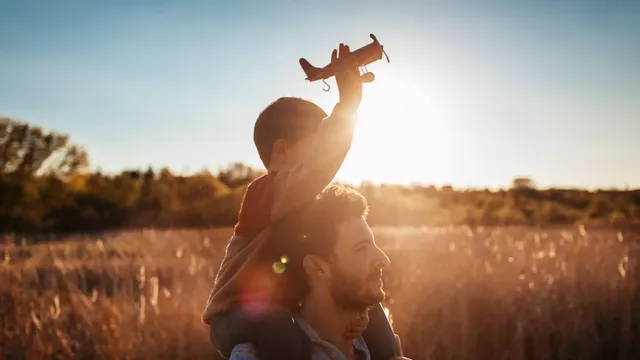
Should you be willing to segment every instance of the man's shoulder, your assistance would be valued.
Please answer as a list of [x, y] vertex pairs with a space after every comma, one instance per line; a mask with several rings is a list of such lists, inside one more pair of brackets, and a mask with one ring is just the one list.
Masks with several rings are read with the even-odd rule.
[[255, 348], [251, 342], [242, 343], [235, 346], [232, 350], [229, 360], [259, 360]]

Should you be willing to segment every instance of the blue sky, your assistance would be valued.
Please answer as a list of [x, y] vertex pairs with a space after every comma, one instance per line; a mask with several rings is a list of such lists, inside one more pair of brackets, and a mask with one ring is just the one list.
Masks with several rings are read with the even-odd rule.
[[323, 93], [323, 84], [306, 82], [297, 60], [305, 56], [314, 66], [327, 64], [331, 50], [342, 41], [356, 48], [369, 43], [369, 33], [375, 33], [388, 52], [392, 63], [372, 64], [378, 80], [366, 85], [357, 138], [338, 178], [354, 183], [368, 177], [378, 182], [422, 182], [467, 187], [506, 187], [514, 176], [529, 176], [542, 186], [603, 187], [640, 187], [640, 65], [640, 1], [486, 1], [482, 2], [406, 1], [144, 1], [14, 1], [0, 0], [0, 114], [69, 134], [73, 142], [86, 146], [92, 166], [111, 172], [123, 169], [168, 166], [177, 172], [190, 172], [238, 161], [262, 167], [252, 142], [253, 122], [262, 108], [281, 95], [294, 95], [312, 99], [329, 112], [337, 100], [337, 88]]

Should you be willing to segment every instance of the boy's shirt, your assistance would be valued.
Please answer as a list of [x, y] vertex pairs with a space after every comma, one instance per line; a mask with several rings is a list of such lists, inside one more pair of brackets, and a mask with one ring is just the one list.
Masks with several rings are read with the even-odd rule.
[[254, 238], [263, 230], [268, 227], [271, 219], [271, 210], [273, 203], [275, 192], [274, 188], [276, 171], [259, 177], [250, 183], [243, 198], [241, 207], [239, 212], [238, 221], [234, 229], [234, 236], [238, 236]]
[[343, 114], [338, 103], [330, 116], [322, 121], [318, 131], [316, 143], [302, 163], [290, 170], [270, 173], [255, 180], [249, 185], [243, 199], [237, 225], [226, 249], [226, 253], [218, 272], [201, 319], [203, 323], [210, 324], [212, 318], [215, 314], [229, 310], [243, 303], [272, 302], [272, 295], [277, 294], [278, 278], [273, 275], [270, 266], [266, 266], [264, 254], [268, 253], [268, 242], [271, 224], [311, 201], [332, 181], [343, 162], [351, 146], [355, 124], [355, 115]]

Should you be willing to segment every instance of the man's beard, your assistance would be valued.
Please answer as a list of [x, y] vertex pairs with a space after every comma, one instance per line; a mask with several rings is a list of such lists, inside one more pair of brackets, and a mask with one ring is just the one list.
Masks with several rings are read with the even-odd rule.
[[363, 281], [349, 276], [343, 271], [334, 265], [332, 270], [333, 276], [331, 287], [331, 294], [336, 305], [341, 308], [348, 310], [362, 311], [384, 300], [384, 293], [379, 289], [374, 289], [370, 286], [369, 282], [377, 281], [380, 276], [379, 272], [374, 272]]

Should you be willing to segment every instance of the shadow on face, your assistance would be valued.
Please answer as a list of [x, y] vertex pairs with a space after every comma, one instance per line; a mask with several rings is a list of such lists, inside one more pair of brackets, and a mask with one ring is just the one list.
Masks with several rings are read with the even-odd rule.
[[337, 305], [344, 308], [359, 310], [376, 304], [384, 300], [385, 294], [383, 289], [382, 270], [390, 266], [390, 260], [382, 250], [376, 245], [373, 233], [364, 218], [355, 218], [338, 224], [334, 257], [329, 261], [330, 267], [330, 285], [331, 293]]

